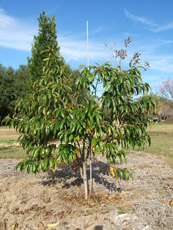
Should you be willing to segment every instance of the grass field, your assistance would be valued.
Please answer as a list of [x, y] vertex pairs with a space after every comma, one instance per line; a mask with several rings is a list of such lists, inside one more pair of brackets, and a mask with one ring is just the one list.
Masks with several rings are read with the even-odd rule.
[[166, 158], [168, 162], [172, 165], [173, 165], [173, 124], [155, 124], [148, 128], [148, 133], [150, 134], [152, 143], [151, 142], [151, 146], [149, 147], [146, 146], [144, 150], [147, 152], [150, 152], [159, 156]]
[[17, 159], [26, 158], [26, 151], [22, 149], [24, 148], [13, 146], [14, 142], [15, 144], [19, 135], [18, 134], [14, 129], [5, 127], [0, 127], [0, 156], [1, 160], [3, 157], [4, 159], [7, 158], [13, 159], [13, 158]]
[[[149, 133], [151, 137], [152, 143], [150, 147], [148, 146], [145, 147], [144, 151], [153, 153], [154, 154], [164, 158], [172, 165], [173, 165], [173, 124], [155, 124], [148, 128], [148, 133]], [[14, 129], [10, 129], [5, 127], [0, 127], [0, 158], [14, 158], [18, 159], [27, 157], [26, 156], [25, 150], [24, 150], [20, 147], [14, 147], [13, 145], [16, 141], [18, 137], [18, 135]]]

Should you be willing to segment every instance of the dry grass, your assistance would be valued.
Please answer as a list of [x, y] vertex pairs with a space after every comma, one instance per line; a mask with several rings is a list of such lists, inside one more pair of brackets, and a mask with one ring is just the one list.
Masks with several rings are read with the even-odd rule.
[[5, 126], [1, 126], [0, 129], [0, 140], [8, 140], [12, 139], [17, 140], [17, 139], [19, 135], [16, 131], [15, 129], [6, 127]]
[[150, 133], [157, 132], [162, 133], [166, 132], [166, 133], [170, 134], [172, 133], [173, 135], [173, 124], [171, 124], [157, 123], [152, 125], [148, 128], [148, 132], [152, 132]]

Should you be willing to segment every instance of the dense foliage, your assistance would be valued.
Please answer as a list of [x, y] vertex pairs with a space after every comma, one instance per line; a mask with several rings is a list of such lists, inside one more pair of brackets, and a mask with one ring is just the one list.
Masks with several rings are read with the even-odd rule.
[[28, 90], [29, 76], [28, 69], [27, 71], [27, 66], [22, 65], [16, 70], [15, 70], [11, 67], [6, 68], [2, 65], [0, 65], [0, 123], [8, 114], [12, 116], [13, 115], [16, 102], [19, 98], [23, 98], [26, 94]]

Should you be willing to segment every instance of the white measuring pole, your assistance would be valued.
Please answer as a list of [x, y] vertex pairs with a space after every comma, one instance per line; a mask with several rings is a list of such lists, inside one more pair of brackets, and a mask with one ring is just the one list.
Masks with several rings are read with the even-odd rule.
[[87, 64], [89, 68], [89, 51], [88, 38], [88, 21], [86, 21], [86, 25], [87, 35]]
[[[89, 187], [90, 195], [92, 195], [93, 189], [93, 182], [92, 167], [92, 158], [93, 160], [92, 152], [90, 152], [90, 186]], [[87, 35], [87, 65], [89, 69], [89, 52], [88, 37], [88, 21], [86, 21], [86, 25]]]

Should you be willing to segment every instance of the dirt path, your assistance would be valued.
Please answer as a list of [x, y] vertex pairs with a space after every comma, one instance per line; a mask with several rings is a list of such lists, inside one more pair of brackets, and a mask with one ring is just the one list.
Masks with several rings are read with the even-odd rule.
[[[119, 229], [128, 230], [132, 229], [137, 230], [141, 230], [162, 229], [169, 230], [173, 229], [173, 169], [162, 160], [151, 154], [140, 152], [132, 152], [128, 154], [128, 165], [119, 165], [119, 167], [125, 167], [134, 169], [134, 180], [126, 181], [117, 181], [110, 176], [109, 169], [104, 159], [94, 162], [94, 187], [95, 191], [94, 198], [87, 203], [83, 200], [83, 186], [81, 181], [70, 167], [60, 167], [55, 174], [49, 173], [34, 175], [30, 175], [13, 170], [18, 160], [0, 160], [0, 230], [12, 230], [16, 229], [27, 230], [33, 229], [82, 230], [110, 230]], [[53, 223], [57, 226], [48, 226]]]

